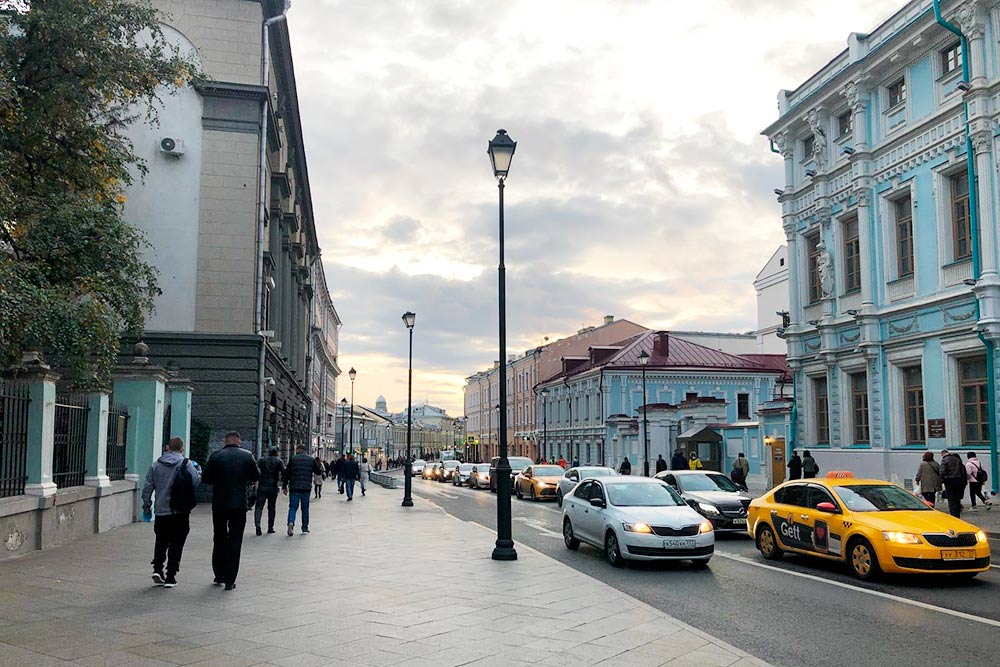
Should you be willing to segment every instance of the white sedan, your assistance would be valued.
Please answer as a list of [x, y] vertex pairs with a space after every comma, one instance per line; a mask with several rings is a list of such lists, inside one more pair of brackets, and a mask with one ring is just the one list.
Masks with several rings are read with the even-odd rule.
[[570, 493], [575, 486], [582, 480], [587, 478], [601, 476], [612, 476], [617, 474], [615, 470], [609, 467], [597, 466], [585, 466], [583, 467], [574, 467], [567, 470], [558, 483], [557, 496], [557, 504], [561, 507], [563, 502], [563, 498]]
[[563, 498], [563, 535], [566, 548], [576, 550], [582, 541], [601, 548], [610, 564], [619, 568], [627, 560], [690, 560], [698, 567], [706, 566], [714, 552], [715, 535], [712, 524], [685, 503], [679, 494], [663, 482], [654, 478], [621, 476], [585, 479]]
[[417, 476], [421, 475], [426, 465], [426, 461], [422, 459], [414, 459], [411, 464], [411, 473], [413, 476]]

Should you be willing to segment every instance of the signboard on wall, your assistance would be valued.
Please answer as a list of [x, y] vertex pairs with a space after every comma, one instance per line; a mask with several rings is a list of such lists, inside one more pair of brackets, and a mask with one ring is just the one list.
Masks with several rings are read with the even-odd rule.
[[927, 438], [946, 438], [946, 432], [945, 419], [927, 419]]

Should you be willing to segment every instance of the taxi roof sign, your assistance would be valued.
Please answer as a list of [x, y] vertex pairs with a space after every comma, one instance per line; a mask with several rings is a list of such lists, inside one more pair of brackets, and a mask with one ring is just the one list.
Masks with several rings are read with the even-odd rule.
[[854, 477], [852, 472], [848, 471], [829, 471], [826, 476], [829, 479], [848, 479]]

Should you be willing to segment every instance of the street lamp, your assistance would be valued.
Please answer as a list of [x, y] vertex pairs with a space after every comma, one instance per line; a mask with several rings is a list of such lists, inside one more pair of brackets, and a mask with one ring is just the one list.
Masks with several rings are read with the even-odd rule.
[[414, 506], [411, 496], [412, 478], [411, 437], [412, 423], [412, 361], [413, 339], [413, 329], [415, 322], [415, 313], [407, 311], [402, 317], [404, 323], [409, 332], [408, 382], [407, 424], [406, 441], [406, 459], [404, 465], [404, 496], [401, 506], [408, 507]]
[[[512, 539], [511, 514], [511, 472], [507, 448], [507, 414], [506, 369], [502, 368], [499, 374], [499, 389], [501, 404], [499, 416], [500, 459], [496, 469], [497, 478], [497, 541], [491, 556], [495, 560], [516, 560], [517, 556]], [[516, 144], [507, 134], [505, 130], [500, 129], [488, 145], [488, 152], [495, 177], [498, 181], [499, 201], [499, 256], [498, 279], [499, 323], [499, 359], [506, 364], [506, 321], [504, 243], [504, 186]]]
[[547, 447], [547, 399], [550, 391], [547, 388], [540, 391], [543, 401], [543, 429], [542, 452], [542, 457], [548, 460], [545, 455], [549, 454]]
[[344, 454], [345, 434], [345, 427], [347, 419], [346, 411], [348, 406], [346, 396], [340, 400], [341, 408], [341, 427], [340, 448], [341, 458]]
[[649, 477], [649, 452], [648, 421], [647, 417], [648, 413], [646, 386], [646, 367], [649, 361], [650, 356], [644, 349], [639, 356], [642, 372], [643, 400], [643, 423], [644, 445], [644, 452], [643, 475]]
[[354, 416], [353, 412], [354, 398], [354, 382], [358, 372], [352, 367], [349, 371], [349, 377], [351, 381], [351, 392], [350, 415], [349, 449], [352, 454], [354, 453], [353, 444], [353, 420]]

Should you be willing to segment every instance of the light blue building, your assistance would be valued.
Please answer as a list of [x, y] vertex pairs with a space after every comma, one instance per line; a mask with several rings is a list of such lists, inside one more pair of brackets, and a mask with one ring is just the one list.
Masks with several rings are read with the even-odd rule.
[[[1000, 334], [1000, 281], [997, 274], [998, 198], [996, 138], [1000, 91], [1000, 9], [995, 2], [950, 0], [940, 5], [954, 32], [937, 22], [932, 0], [914, 0], [869, 32], [850, 35], [847, 48], [795, 90], [780, 91], [778, 120], [764, 131], [785, 161], [785, 185], [778, 192], [790, 263], [790, 325], [785, 332], [796, 391], [796, 446], [811, 448], [824, 470], [843, 469], [909, 484], [925, 449], [976, 451], [995, 485], [997, 462], [990, 440], [997, 428], [997, 409], [991, 386], [995, 382], [996, 342]], [[969, 74], [963, 77], [963, 60], [968, 60]]]
[[[769, 483], [770, 445], [775, 442], [783, 453], [791, 401], [780, 398], [791, 391], [784, 354], [728, 354], [661, 331], [648, 331], [612, 345], [590, 347], [587, 356], [562, 358], [562, 371], [535, 387], [544, 424], [539, 447], [543, 456], [618, 467], [627, 455], [636, 474], [641, 472], [645, 452], [643, 424], [648, 423], [650, 469], [660, 454], [668, 461], [675, 450], [697, 451], [708, 468], [729, 471], [734, 457], [742, 451], [750, 458], [753, 483]], [[646, 397], [643, 401], [643, 367], [646, 375]], [[641, 354], [649, 355], [645, 367], [641, 362]]]

